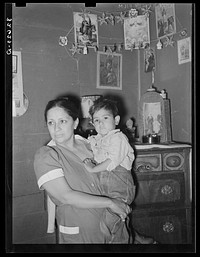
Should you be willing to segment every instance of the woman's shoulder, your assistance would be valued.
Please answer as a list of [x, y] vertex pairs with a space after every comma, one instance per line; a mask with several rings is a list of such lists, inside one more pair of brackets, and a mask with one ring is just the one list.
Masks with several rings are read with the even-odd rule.
[[53, 157], [54, 158], [55, 158], [59, 155], [58, 154], [53, 147], [54, 146], [50, 146], [46, 145], [48, 146], [43, 146], [38, 149], [35, 154], [35, 161], [43, 160], [43, 161], [49, 158], [49, 159]]
[[85, 138], [77, 134], [75, 136], [76, 141], [77, 140], [81, 140], [83, 142], [88, 143], [88, 139]]
[[83, 146], [84, 144], [84, 149], [86, 149], [90, 151], [91, 149], [90, 143], [89, 139], [87, 139], [79, 135], [75, 135], [75, 138], [79, 143], [80, 141]]

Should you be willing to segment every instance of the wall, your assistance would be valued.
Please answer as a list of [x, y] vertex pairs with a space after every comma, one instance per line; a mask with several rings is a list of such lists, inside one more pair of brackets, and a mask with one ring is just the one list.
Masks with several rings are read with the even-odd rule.
[[[120, 101], [123, 113], [122, 122], [130, 116], [137, 117], [137, 111], [139, 95], [145, 92], [150, 82], [150, 75], [143, 72], [143, 53], [136, 50], [132, 52], [122, 50], [123, 60], [123, 90], [102, 90], [96, 88], [96, 54], [93, 49], [89, 49], [89, 54], [71, 56], [69, 49], [74, 41], [73, 29], [68, 37], [69, 43], [66, 49], [58, 44], [59, 37], [67, 34], [73, 26], [73, 11], [79, 11], [83, 8], [83, 4], [27, 4], [26, 8], [13, 7], [13, 50], [22, 52], [22, 63], [24, 91], [29, 98], [29, 108], [23, 116], [13, 119], [13, 243], [17, 244], [50, 243], [55, 243], [55, 234], [46, 234], [47, 216], [44, 192], [39, 190], [37, 184], [33, 168], [33, 160], [36, 150], [50, 139], [44, 122], [43, 111], [48, 101], [60, 95], [69, 93], [79, 97], [88, 94], [112, 94]], [[176, 57], [176, 48], [169, 47], [157, 53], [156, 85], [159, 89], [166, 88], [172, 103], [173, 116], [173, 128], [174, 138], [181, 141], [190, 141], [191, 135], [190, 125], [191, 121], [190, 98], [191, 89], [190, 74], [190, 64], [178, 65]], [[99, 36], [100, 43], [110, 43], [123, 42], [123, 27], [119, 23], [114, 26], [110, 25], [99, 26]], [[181, 22], [189, 29], [189, 20], [184, 18], [189, 16], [190, 6], [182, 6], [176, 10], [180, 15]], [[177, 95], [181, 95], [182, 106], [177, 103]], [[113, 6], [108, 5], [107, 11], [112, 11]], [[155, 39], [154, 28], [151, 27], [152, 35]]]

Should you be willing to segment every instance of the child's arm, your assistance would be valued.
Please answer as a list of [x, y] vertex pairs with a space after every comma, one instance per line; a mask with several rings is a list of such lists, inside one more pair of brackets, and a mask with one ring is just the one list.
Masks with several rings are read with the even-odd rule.
[[92, 172], [96, 172], [94, 173], [98, 172], [105, 171], [110, 163], [111, 163], [111, 159], [106, 159], [104, 162], [100, 163], [95, 166], [90, 162], [84, 162], [84, 165], [87, 170], [87, 171]]

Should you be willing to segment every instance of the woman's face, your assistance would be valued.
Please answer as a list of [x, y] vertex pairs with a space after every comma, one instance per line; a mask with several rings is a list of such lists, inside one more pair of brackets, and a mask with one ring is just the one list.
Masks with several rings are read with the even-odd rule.
[[99, 135], [105, 136], [109, 132], [114, 129], [115, 129], [116, 125], [118, 125], [120, 118], [118, 114], [115, 118], [111, 112], [105, 109], [100, 109], [100, 110], [94, 113], [93, 118], [93, 123], [96, 130]]
[[59, 107], [52, 107], [47, 113], [47, 125], [51, 138], [58, 144], [65, 146], [73, 137], [74, 133], [74, 129], [77, 127], [78, 123], [78, 119], [74, 121], [73, 119], [63, 108]]

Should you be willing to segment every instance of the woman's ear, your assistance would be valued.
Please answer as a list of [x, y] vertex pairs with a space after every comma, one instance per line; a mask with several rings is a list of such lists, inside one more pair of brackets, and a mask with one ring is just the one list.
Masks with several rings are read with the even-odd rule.
[[77, 118], [74, 122], [74, 128], [75, 130], [78, 126], [79, 122], [79, 118]]
[[120, 116], [118, 115], [116, 116], [115, 117], [115, 125], [118, 125], [120, 120]]

